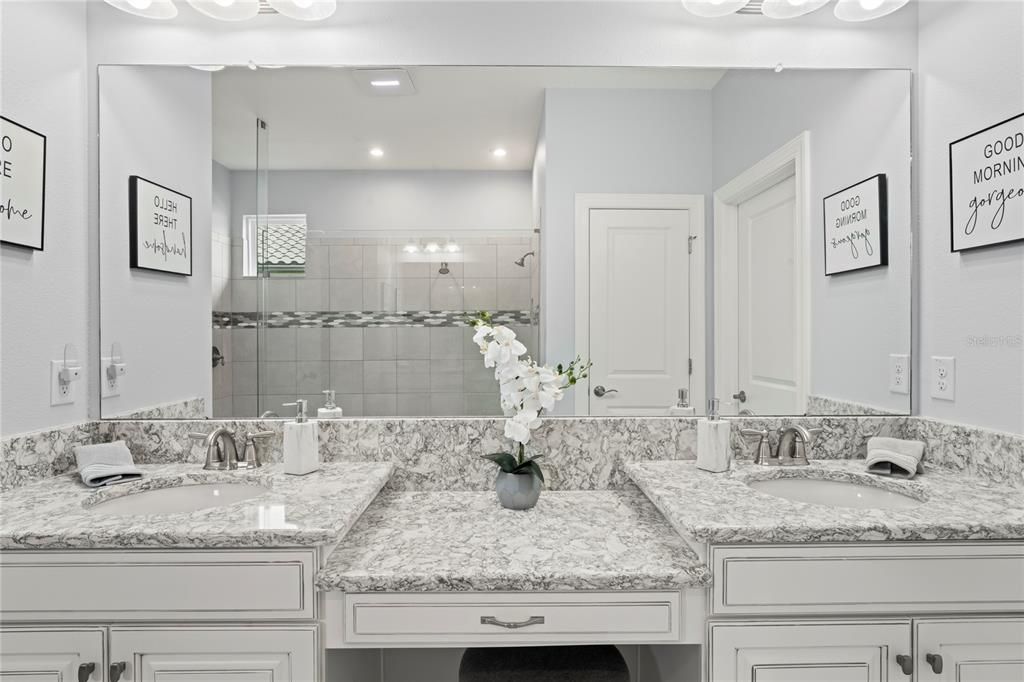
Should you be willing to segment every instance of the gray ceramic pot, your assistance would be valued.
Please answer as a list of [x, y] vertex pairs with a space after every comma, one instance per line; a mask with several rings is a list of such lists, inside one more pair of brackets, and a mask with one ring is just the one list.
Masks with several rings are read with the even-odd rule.
[[499, 501], [504, 508], [516, 510], [526, 510], [535, 506], [540, 495], [542, 484], [541, 480], [533, 474], [526, 473], [522, 474], [512, 474], [499, 470], [496, 481], [496, 490]]

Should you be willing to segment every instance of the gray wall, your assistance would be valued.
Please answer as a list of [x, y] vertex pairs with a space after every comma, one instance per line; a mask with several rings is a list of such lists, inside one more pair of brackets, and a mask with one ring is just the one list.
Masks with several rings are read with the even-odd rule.
[[[102, 413], [105, 417], [196, 397], [205, 398], [208, 411], [211, 403], [211, 275], [212, 155], [211, 90], [210, 74], [183, 67], [104, 66], [100, 73], [99, 105], [100, 153], [100, 233], [101, 351], [114, 342], [120, 342], [128, 368], [120, 396], [103, 400]], [[192, 197], [193, 272], [190, 277], [129, 268], [128, 179], [133, 173]]]
[[[711, 164], [711, 93], [706, 91], [654, 90], [590, 90], [554, 89], [546, 92], [544, 122], [546, 149], [543, 198], [541, 324], [545, 362], [552, 364], [569, 360], [587, 350], [574, 347], [574, 252], [575, 195], [579, 193], [648, 193], [711, 194], [711, 178], [707, 171]], [[574, 413], [573, 391], [556, 407], [559, 414]]]
[[[910, 73], [903, 71], [750, 71], [729, 71], [714, 89], [714, 188], [720, 187], [807, 129], [811, 133], [810, 188], [811, 192], [812, 374], [810, 393], [900, 412], [910, 411], [909, 395], [888, 392], [888, 356], [893, 353], [910, 354], [911, 259], [910, 122]], [[888, 267], [825, 277], [823, 258], [822, 198], [878, 173], [885, 173], [888, 181]]]

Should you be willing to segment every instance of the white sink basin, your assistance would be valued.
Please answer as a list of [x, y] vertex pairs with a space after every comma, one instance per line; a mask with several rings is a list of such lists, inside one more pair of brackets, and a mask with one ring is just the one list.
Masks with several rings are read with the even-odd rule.
[[268, 492], [268, 488], [246, 483], [207, 483], [147, 490], [101, 502], [92, 507], [94, 513], [112, 515], [169, 514], [187, 512], [228, 505], [260, 496]]
[[923, 502], [911, 497], [870, 485], [810, 478], [781, 478], [777, 479], [747, 482], [748, 486], [757, 491], [789, 500], [833, 507], [876, 509], [903, 509], [916, 507]]

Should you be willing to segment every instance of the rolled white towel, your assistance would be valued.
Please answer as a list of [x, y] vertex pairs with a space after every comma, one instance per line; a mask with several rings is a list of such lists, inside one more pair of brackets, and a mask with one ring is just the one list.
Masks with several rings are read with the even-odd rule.
[[90, 487], [98, 487], [137, 480], [143, 476], [143, 472], [135, 466], [132, 455], [123, 440], [109, 443], [77, 446], [74, 448], [78, 469], [84, 484]]
[[925, 443], [920, 441], [906, 440], [888, 437], [873, 437], [868, 439], [866, 463], [868, 471], [875, 474], [911, 479], [917, 474], [923, 473], [922, 459], [924, 451]]

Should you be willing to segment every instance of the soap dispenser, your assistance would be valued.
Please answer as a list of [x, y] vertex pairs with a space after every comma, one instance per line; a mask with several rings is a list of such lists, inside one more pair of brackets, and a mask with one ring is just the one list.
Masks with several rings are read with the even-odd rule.
[[695, 416], [695, 408], [689, 402], [688, 389], [684, 388], [678, 389], [678, 398], [677, 403], [668, 408], [668, 416]]
[[719, 401], [716, 397], [708, 400], [708, 409], [706, 418], [699, 420], [697, 426], [697, 468], [714, 473], [729, 471], [731, 458], [730, 439], [730, 424], [719, 416]]
[[302, 399], [298, 399], [294, 402], [284, 404], [284, 406], [294, 406], [298, 409], [296, 419], [285, 423], [284, 434], [284, 469], [286, 474], [303, 475], [318, 470], [320, 466], [319, 455], [319, 431], [317, 422], [308, 420], [306, 415], [307, 401]]
[[332, 389], [322, 391], [326, 397], [324, 406], [318, 409], [317, 414], [318, 419], [334, 419], [343, 417], [343, 410], [335, 402], [336, 392]]

